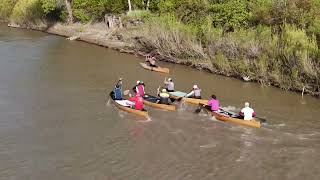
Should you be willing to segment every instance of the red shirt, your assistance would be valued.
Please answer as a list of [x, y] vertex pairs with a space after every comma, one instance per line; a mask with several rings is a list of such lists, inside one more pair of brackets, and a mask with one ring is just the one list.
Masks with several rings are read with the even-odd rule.
[[140, 96], [134, 96], [136, 97], [131, 97], [129, 100], [135, 103], [135, 109], [138, 110], [143, 110], [144, 109], [143, 98]]

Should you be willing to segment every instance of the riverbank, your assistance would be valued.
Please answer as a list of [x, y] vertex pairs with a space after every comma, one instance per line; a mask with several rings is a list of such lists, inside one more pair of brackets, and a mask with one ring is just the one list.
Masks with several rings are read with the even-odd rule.
[[[265, 70], [265, 72], [260, 74], [247, 73], [244, 67], [246, 64], [242, 61], [237, 62], [234, 64], [229, 63], [223, 54], [218, 54], [212, 52], [217, 50], [217, 48], [229, 48], [227, 47], [223, 47], [223, 42], [218, 42], [222, 45], [215, 47], [209, 47], [205, 48], [195, 42], [191, 39], [181, 40], [182, 36], [176, 35], [173, 39], [160, 39], [164, 37], [155, 37], [155, 33], [160, 34], [160, 32], [155, 32], [157, 28], [162, 29], [159, 27], [150, 27], [150, 25], [141, 24], [133, 26], [129, 26], [124, 28], [119, 28], [109, 29], [105, 23], [84, 24], [78, 23], [68, 25], [60, 23], [55, 23], [49, 26], [22, 26], [11, 22], [8, 26], [16, 28], [22, 28], [36, 30], [46, 32], [52, 34], [66, 37], [71, 40], [77, 40], [105, 47], [117, 50], [121, 52], [144, 56], [147, 54], [152, 53], [156, 54], [157, 59], [167, 62], [191, 66], [198, 69], [213, 73], [236, 78], [246, 81], [250, 81], [260, 83], [264, 85], [270, 85], [284, 89], [281, 83], [281, 78], [279, 75], [270, 73]], [[320, 90], [315, 80], [309, 80], [315, 84], [306, 83], [306, 85], [299, 83], [298, 87], [291, 84], [291, 88], [286, 90], [306, 93], [316, 97], [320, 97]], [[258, 56], [260, 52], [250, 52], [255, 54]], [[163, 40], [165, 44], [158, 44], [162, 40]], [[249, 50], [254, 50], [254, 47], [249, 47]], [[178, 46], [180, 40], [181, 47]], [[225, 49], [220, 50], [224, 51]]]

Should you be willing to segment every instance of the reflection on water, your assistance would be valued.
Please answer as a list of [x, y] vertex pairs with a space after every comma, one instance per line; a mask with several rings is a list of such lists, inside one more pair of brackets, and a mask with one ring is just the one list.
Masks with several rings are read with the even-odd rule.
[[268, 125], [260, 129], [254, 129], [218, 121], [204, 113], [199, 115], [193, 113], [196, 107], [183, 103], [179, 104], [178, 112], [169, 112], [148, 108], [152, 120], [146, 122], [135, 116], [118, 110], [108, 99], [108, 94], [119, 77], [124, 77], [124, 89], [130, 89], [138, 79], [146, 83], [147, 92], [154, 95], [158, 86], [162, 83], [165, 76], [142, 69], [137, 62], [144, 60], [133, 56], [116, 52], [103, 48], [79, 42], [66, 41], [65, 39], [37, 32], [9, 29], [0, 25], [0, 179], [76, 179], [80, 180], [95, 179], [232, 179], [318, 179], [320, 170], [319, 161], [319, 132], [320, 125], [318, 115], [320, 107], [320, 101], [305, 95], [303, 100], [300, 95], [252, 83], [244, 83], [235, 79], [218, 76], [173, 64], [160, 64], [170, 68], [171, 74], [166, 76], [173, 77], [177, 90], [189, 91], [193, 84], [198, 84], [203, 91], [203, 97], [208, 97], [212, 94], [216, 94], [224, 107], [230, 110], [238, 111], [245, 101], [249, 101], [259, 116], [268, 118]]

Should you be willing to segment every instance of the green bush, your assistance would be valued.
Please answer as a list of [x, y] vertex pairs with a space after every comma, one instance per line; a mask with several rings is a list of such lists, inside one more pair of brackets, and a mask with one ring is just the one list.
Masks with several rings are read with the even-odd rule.
[[0, 20], [1, 18], [4, 19], [8, 19], [10, 16], [15, 5], [17, 1], [18, 0], [1, 0], [0, 7]]
[[38, 23], [42, 18], [44, 14], [44, 12], [42, 8], [42, 4], [41, 0], [19, 0], [15, 6], [12, 12], [11, 19], [18, 23], [26, 24], [33, 23]]

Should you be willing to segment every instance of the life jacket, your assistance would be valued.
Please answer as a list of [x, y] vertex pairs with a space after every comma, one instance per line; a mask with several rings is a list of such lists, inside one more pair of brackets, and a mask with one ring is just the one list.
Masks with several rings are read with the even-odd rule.
[[143, 98], [140, 96], [134, 96], [136, 97], [131, 97], [129, 100], [135, 103], [135, 106], [134, 106], [136, 110], [143, 110], [144, 109]]
[[169, 101], [169, 97], [170, 97], [168, 93], [161, 93], [159, 94], [160, 98], [160, 104], [170, 104]]
[[119, 88], [115, 87], [114, 90], [114, 98], [117, 100], [122, 100], [123, 99], [122, 95], [122, 91], [121, 88]]
[[174, 83], [173, 82], [169, 82], [167, 85], [167, 90], [171, 92], [175, 91], [174, 90]]
[[194, 92], [194, 96], [197, 98], [201, 97], [201, 89], [195, 89]]
[[143, 85], [139, 85], [137, 86], [136, 87], [136, 92], [139, 93], [143, 98], [145, 94], [144, 86]]

